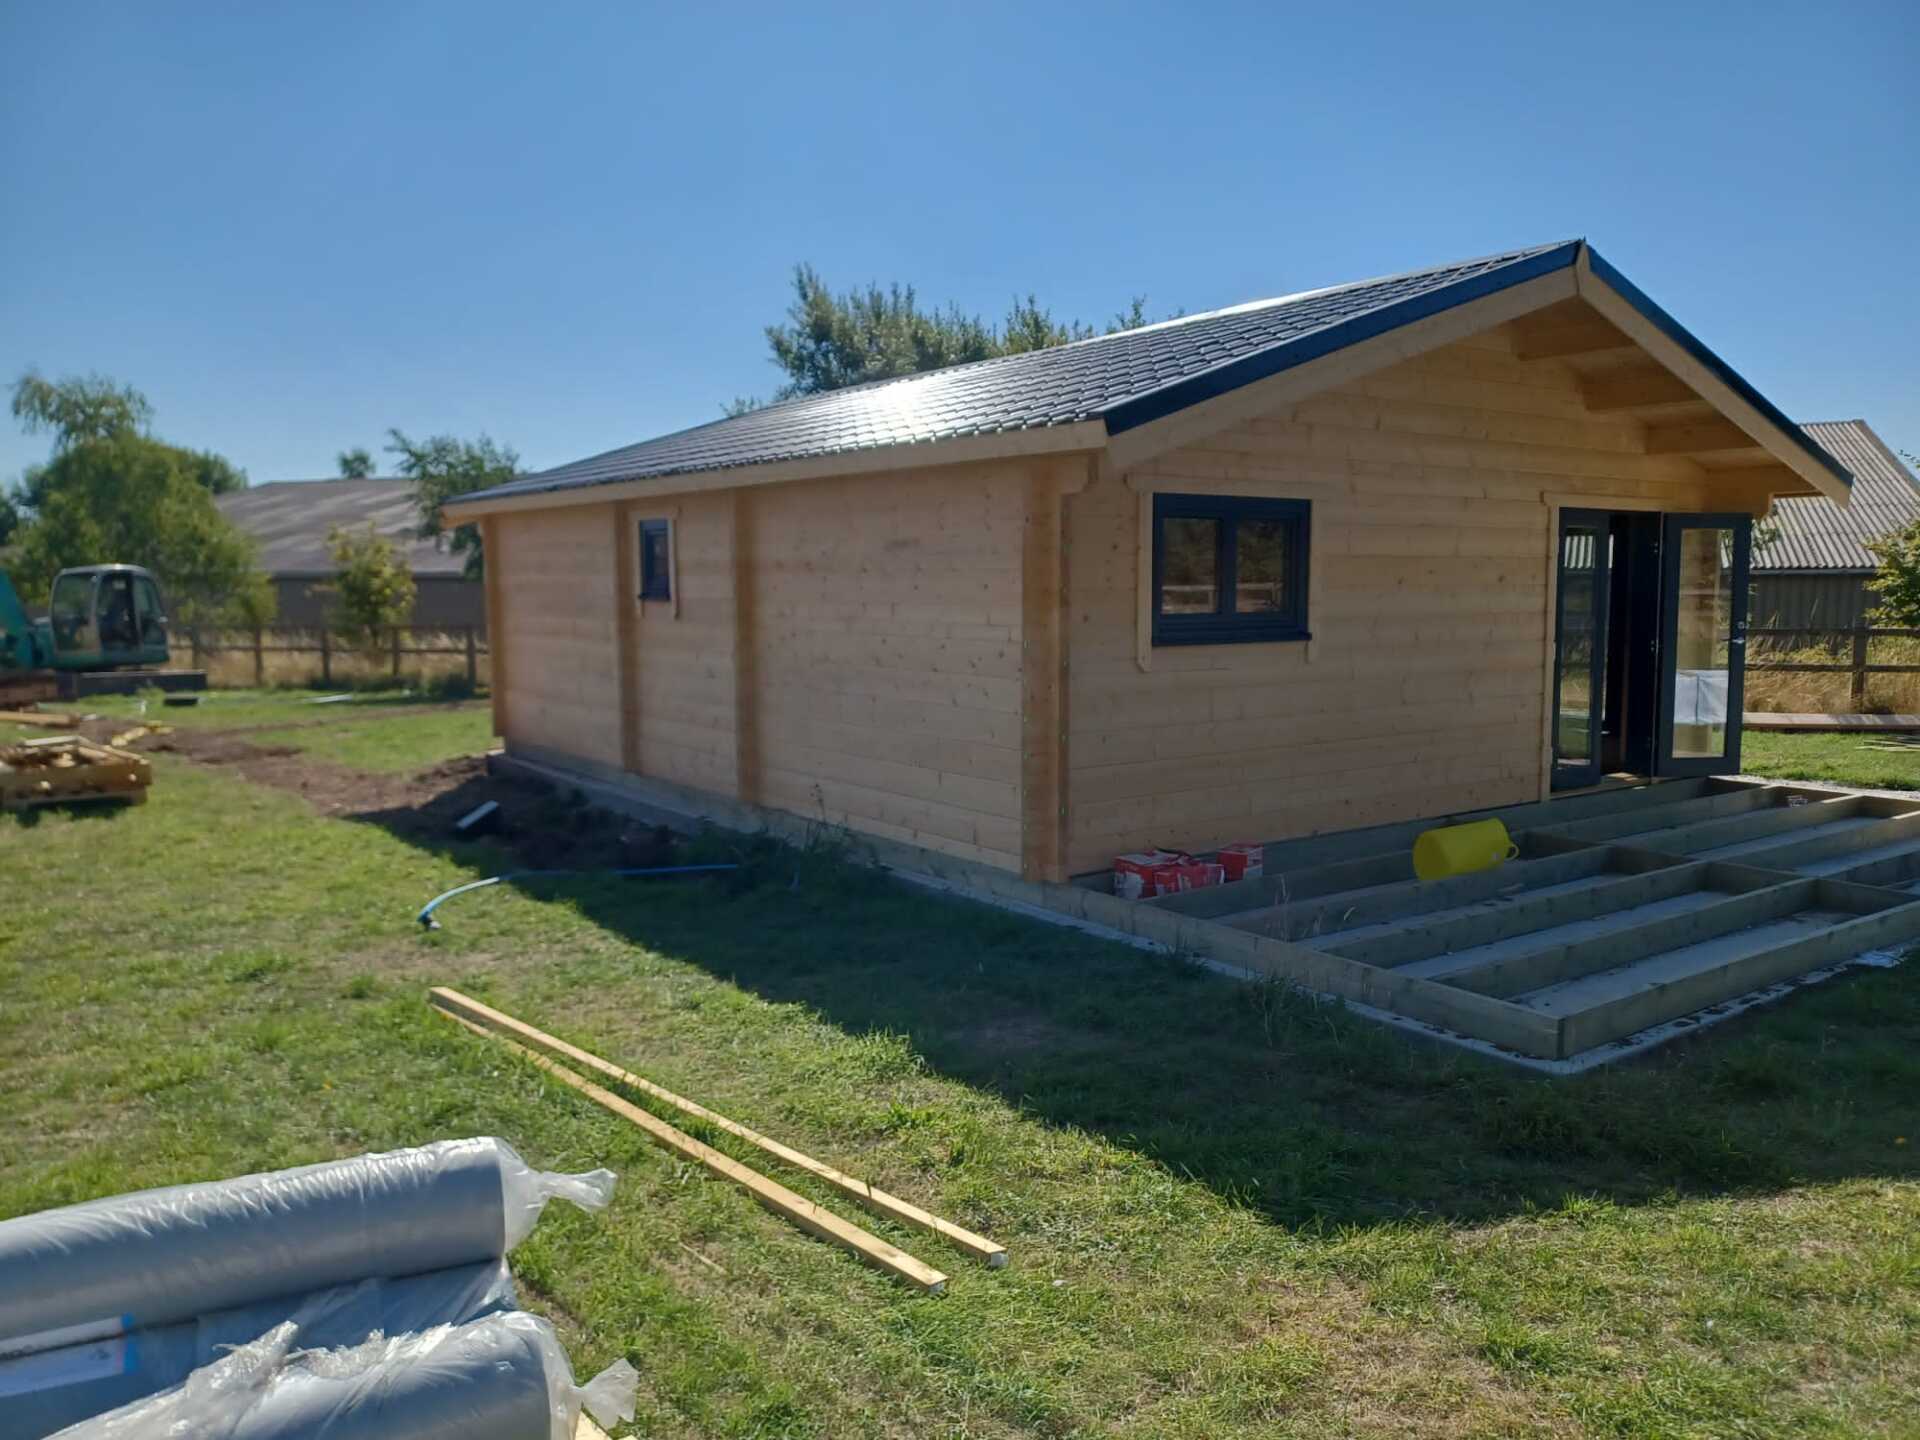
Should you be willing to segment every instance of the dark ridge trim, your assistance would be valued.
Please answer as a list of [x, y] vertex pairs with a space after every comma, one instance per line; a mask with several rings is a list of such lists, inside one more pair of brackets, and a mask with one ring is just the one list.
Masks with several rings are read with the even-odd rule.
[[1728, 364], [1589, 246], [1588, 255], [1592, 272], [1650, 322], [1764, 416], [1805, 453], [1851, 488], [1854, 476]]
[[1574, 265], [1583, 242], [1570, 242], [1377, 309], [1243, 357], [1108, 408], [1103, 412], [1109, 435], [1122, 433], [1411, 323]]

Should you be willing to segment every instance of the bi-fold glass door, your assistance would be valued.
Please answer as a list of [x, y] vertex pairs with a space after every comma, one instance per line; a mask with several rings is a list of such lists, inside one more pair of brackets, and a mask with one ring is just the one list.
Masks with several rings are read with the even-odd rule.
[[1661, 547], [1660, 695], [1654, 772], [1676, 776], [1733, 773], [1739, 769], [1751, 535], [1751, 518], [1741, 515], [1671, 515], [1665, 518]]
[[1553, 689], [1553, 789], [1595, 784], [1602, 777], [1604, 704], [1606, 691], [1612, 548], [1611, 517], [1608, 512], [1566, 509], [1560, 512]]
[[1563, 789], [1595, 784], [1614, 772], [1676, 776], [1733, 773], [1739, 761], [1751, 520], [1741, 515], [1678, 515], [1562, 509], [1556, 547], [1555, 634], [1552, 677], [1552, 787]]

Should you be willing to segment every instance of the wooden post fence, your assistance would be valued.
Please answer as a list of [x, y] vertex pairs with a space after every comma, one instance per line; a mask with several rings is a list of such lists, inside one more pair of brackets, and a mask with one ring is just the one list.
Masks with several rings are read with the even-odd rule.
[[[1846, 629], [1807, 627], [1751, 627], [1747, 674], [1782, 673], [1845, 673], [1848, 678], [1849, 704], [1853, 713], [1865, 713], [1868, 700], [1868, 688], [1870, 676], [1920, 674], [1920, 664], [1871, 664], [1870, 643], [1876, 639], [1920, 639], [1920, 629], [1857, 627]], [[1764, 658], [1768, 649], [1818, 648], [1835, 657], [1829, 661], [1771, 661]], [[1780, 643], [1769, 648], [1764, 642], [1777, 639]], [[1762, 641], [1757, 648], [1750, 641]]]
[[[211, 631], [196, 625], [180, 625], [174, 638], [191, 650], [193, 668], [208, 669], [220, 656], [241, 656], [250, 661], [251, 683], [258, 687], [300, 676], [272, 669], [273, 656], [318, 656], [318, 682], [329, 687], [340, 682], [335, 662], [338, 647], [330, 631], [322, 627], [243, 626]], [[464, 675], [468, 688], [478, 689], [480, 661], [490, 652], [483, 626], [455, 624], [442, 626], [392, 626], [384, 640], [376, 639], [372, 649], [348, 647], [348, 654], [358, 661], [357, 672], [363, 674], [368, 661], [397, 680], [406, 676], [409, 657], [442, 657], [440, 661], [422, 660], [420, 674]], [[312, 670], [303, 671], [304, 677], [313, 678]]]

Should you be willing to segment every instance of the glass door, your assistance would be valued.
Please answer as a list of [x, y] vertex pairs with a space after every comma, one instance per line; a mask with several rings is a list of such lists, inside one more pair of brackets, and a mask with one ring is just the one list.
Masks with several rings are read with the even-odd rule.
[[1607, 512], [1567, 509], [1561, 511], [1557, 558], [1556, 611], [1556, 641], [1554, 654], [1553, 763], [1552, 788], [1559, 789], [1596, 784], [1602, 776], [1602, 735], [1606, 681], [1611, 555], [1610, 516]]
[[1662, 618], [1656, 774], [1689, 775], [1734, 773], [1739, 769], [1751, 517], [1722, 515], [1671, 515], [1665, 518], [1662, 542]]

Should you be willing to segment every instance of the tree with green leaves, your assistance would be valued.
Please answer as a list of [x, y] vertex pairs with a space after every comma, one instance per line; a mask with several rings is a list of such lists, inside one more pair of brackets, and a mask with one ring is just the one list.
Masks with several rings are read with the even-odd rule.
[[237, 616], [272, 615], [272, 588], [258, 568], [255, 543], [222, 515], [211, 498], [216, 490], [244, 483], [244, 474], [217, 455], [165, 444], [144, 432], [152, 410], [140, 392], [96, 376], [51, 383], [29, 371], [13, 387], [12, 410], [30, 432], [51, 431], [54, 454], [45, 464], [31, 467], [10, 499], [19, 517], [4, 562], [18, 590], [29, 596], [45, 596], [59, 569], [106, 562], [138, 564], [155, 572], [168, 592], [171, 615], [185, 623], [218, 623]]
[[[1032, 294], [1014, 301], [999, 326], [950, 305], [943, 310], [922, 308], [913, 286], [872, 284], [836, 295], [812, 266], [801, 263], [793, 273], [794, 298], [785, 323], [767, 327], [766, 333], [773, 361], [789, 377], [774, 398], [782, 400], [979, 360], [1043, 349], [1093, 337], [1100, 331], [1078, 321], [1059, 322]], [[1144, 297], [1134, 297], [1128, 309], [1115, 315], [1105, 334], [1145, 324]], [[757, 398], [740, 397], [722, 407], [728, 415], [744, 414], [760, 406]]]
[[378, 649], [385, 635], [393, 628], [408, 623], [416, 598], [416, 584], [404, 556], [369, 523], [362, 531], [336, 528], [329, 532], [329, 548], [336, 572], [332, 580], [319, 588], [336, 600], [331, 627], [353, 644], [368, 651]]
[[374, 462], [373, 457], [369, 451], [363, 447], [356, 447], [340, 452], [337, 457], [338, 474], [343, 478], [354, 479], [370, 478], [373, 474]]
[[420, 516], [418, 538], [434, 540], [439, 547], [463, 556], [465, 577], [475, 579], [483, 574], [484, 560], [478, 525], [468, 524], [448, 528], [442, 508], [457, 497], [512, 480], [518, 472], [519, 457], [511, 448], [499, 446], [486, 435], [471, 443], [450, 435], [435, 436], [416, 442], [396, 428], [389, 431], [390, 442], [385, 448], [397, 457], [396, 470], [413, 482], [416, 507]]
[[1866, 543], [1879, 565], [1870, 586], [1880, 601], [1870, 617], [1875, 624], [1891, 628], [1920, 628], [1920, 521], [1914, 521], [1896, 532]]
[[141, 392], [98, 375], [74, 376], [53, 383], [31, 368], [15, 382], [10, 409], [28, 434], [52, 431], [56, 456], [77, 444], [143, 433], [152, 416], [151, 404]]

